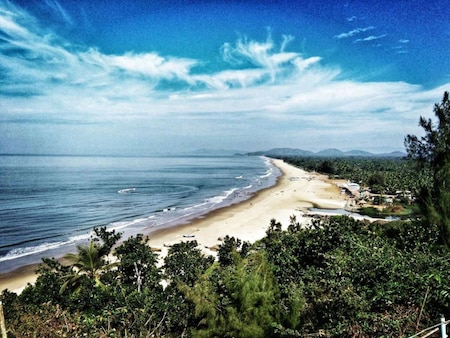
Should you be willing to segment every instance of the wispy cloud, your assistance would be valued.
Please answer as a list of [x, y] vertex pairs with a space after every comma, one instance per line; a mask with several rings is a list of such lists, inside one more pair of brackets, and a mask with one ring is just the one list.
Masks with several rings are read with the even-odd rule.
[[61, 19], [66, 23], [70, 25], [74, 25], [74, 22], [72, 18], [67, 12], [60, 4], [57, 0], [45, 0], [45, 4], [53, 11], [55, 15]]
[[405, 44], [409, 43], [409, 40], [407, 39], [400, 39], [399, 42], [403, 44]]
[[375, 27], [373, 26], [369, 26], [367, 27], [361, 28], [357, 28], [348, 32], [342, 33], [334, 36], [334, 38], [341, 39], [348, 38], [361, 33], [375, 29]]
[[[242, 78], [242, 74], [248, 73], [252, 79], [257, 72], [260, 77], [253, 82], [261, 84], [264, 83], [269, 79], [272, 84], [279, 80], [284, 80], [288, 77], [292, 77], [310, 67], [320, 61], [320, 57], [303, 58], [299, 53], [291, 52], [284, 52], [288, 43], [293, 40], [293, 36], [283, 36], [283, 40], [280, 48], [276, 50], [276, 45], [273, 41], [270, 35], [265, 43], [262, 43], [244, 38], [238, 39], [234, 44], [226, 43], [221, 48], [223, 59], [233, 65], [243, 65], [248, 64], [252, 66], [245, 71], [226, 71], [230, 75], [235, 74]], [[252, 67], [256, 67], [259, 71], [255, 71]], [[213, 74], [213, 78], [217, 77]]]
[[[269, 34], [266, 42], [259, 42], [245, 38], [238, 39], [235, 43], [225, 43], [221, 50], [224, 61], [228, 62], [232, 68], [212, 73], [193, 72], [193, 69], [202, 65], [202, 61], [184, 58], [165, 57], [155, 53], [136, 53], [130, 52], [120, 55], [105, 54], [94, 48], [85, 49], [75, 46], [55, 35], [42, 34], [38, 27], [24, 24], [33, 20], [27, 13], [11, 6], [9, 11], [1, 11], [0, 22], [0, 30], [8, 37], [0, 46], [0, 66], [7, 71], [8, 78], [0, 88], [0, 94], [9, 99], [9, 109], [17, 111], [33, 105], [33, 109], [45, 111], [67, 111], [88, 110], [94, 108], [95, 102], [102, 103], [95, 106], [95, 111], [104, 110], [111, 112], [121, 109], [130, 110], [134, 105], [141, 111], [147, 106], [174, 91], [186, 91], [225, 90], [280, 83], [298, 77], [320, 62], [320, 57], [303, 58], [299, 53], [284, 51], [293, 37], [286, 34], [278, 48]], [[165, 83], [164, 90], [160, 90], [162, 81]], [[114, 104], [114, 108], [108, 107], [108, 103]], [[19, 98], [24, 103], [17, 105]], [[124, 109], [120, 102], [129, 107]], [[320, 78], [320, 71], [314, 76]], [[79, 102], [73, 106], [73, 101]]]
[[391, 48], [396, 54], [406, 54], [409, 52], [407, 51], [409, 50], [405, 49], [405, 45], [403, 44], [401, 45], [395, 46]]
[[375, 36], [370, 36], [363, 38], [354, 40], [353, 42], [355, 43], [362, 42], [372, 41], [376, 40], [381, 39], [387, 36], [387, 34], [381, 34], [383, 35]]
[[[317, 138], [317, 135], [344, 135], [350, 126], [358, 137], [374, 134], [374, 130], [389, 130], [405, 135], [405, 125], [417, 126], [417, 119], [443, 92], [442, 88], [425, 91], [419, 86], [401, 82], [360, 82], [348, 78], [338, 67], [325, 66], [320, 56], [307, 56], [287, 50], [294, 38], [286, 34], [278, 44], [269, 34], [265, 42], [242, 37], [233, 42], [226, 42], [218, 52], [227, 66], [222, 69], [212, 72], [203, 67], [204, 61], [190, 58], [168, 57], [155, 52], [139, 53], [107, 54], [94, 47], [77, 46], [40, 28], [38, 20], [19, 8], [7, 3], [0, 3], [0, 30], [2, 37], [0, 44], [0, 67], [3, 77], [0, 83], [0, 119], [4, 121], [66, 121], [92, 123], [108, 121], [138, 121], [139, 126], [144, 121], [151, 121], [151, 126], [171, 121], [164, 126], [182, 125], [185, 131], [197, 132], [200, 122], [208, 131], [213, 121], [226, 121], [230, 129], [222, 128], [221, 133], [232, 135], [244, 121], [258, 124], [258, 132], [280, 128], [279, 142], [297, 137], [301, 128], [303, 137]], [[341, 34], [335, 38], [341, 39], [374, 29], [371, 25]], [[382, 39], [387, 34], [362, 38], [357, 41], [370, 41]]]

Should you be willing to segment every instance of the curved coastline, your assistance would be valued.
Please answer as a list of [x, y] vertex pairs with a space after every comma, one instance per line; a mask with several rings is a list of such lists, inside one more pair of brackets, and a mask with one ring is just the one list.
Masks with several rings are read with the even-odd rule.
[[[151, 229], [145, 234], [150, 236], [149, 245], [160, 253], [160, 257], [165, 257], [170, 246], [181, 241], [196, 240], [205, 254], [215, 254], [215, 249], [221, 243], [221, 239], [227, 235], [235, 237], [245, 241], [253, 242], [264, 237], [267, 228], [271, 219], [275, 219], [287, 227], [291, 216], [296, 216], [298, 222], [305, 224], [309, 223], [310, 218], [304, 216], [308, 213], [308, 208], [315, 207], [326, 209], [339, 209], [345, 207], [346, 201], [339, 188], [325, 176], [315, 173], [310, 173], [279, 160], [271, 159], [272, 163], [280, 170], [281, 174], [274, 185], [256, 192], [249, 198], [230, 205], [213, 210], [202, 216], [180, 223], [170, 224], [161, 229]], [[8, 289], [10, 291], [19, 292], [29, 283], [34, 283], [37, 277], [34, 272], [37, 264], [22, 267], [8, 273], [0, 274], [0, 290]]]
[[337, 209], [344, 208], [347, 202], [337, 186], [325, 176], [315, 173], [310, 173], [279, 160], [272, 159], [272, 162], [282, 173], [274, 186], [259, 191], [249, 199], [236, 204], [215, 210], [209, 213], [203, 218], [198, 218], [187, 224], [151, 232], [149, 244], [161, 252], [161, 256], [165, 256], [170, 246], [181, 241], [196, 239], [205, 254], [215, 254], [215, 249], [221, 243], [221, 239], [227, 235], [236, 237], [244, 241], [254, 242], [264, 237], [271, 219], [276, 219], [286, 228], [289, 224], [291, 216], [296, 216], [297, 221], [303, 224], [309, 223], [310, 218], [305, 216], [310, 213], [309, 208], [314, 207], [326, 209]]

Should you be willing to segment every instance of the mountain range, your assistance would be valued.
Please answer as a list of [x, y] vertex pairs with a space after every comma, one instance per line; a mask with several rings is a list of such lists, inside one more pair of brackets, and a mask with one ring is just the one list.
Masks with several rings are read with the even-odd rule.
[[359, 150], [352, 150], [344, 152], [338, 149], [332, 148], [323, 150], [318, 152], [314, 152], [301, 149], [293, 148], [273, 148], [273, 149], [262, 151], [251, 152], [242, 154], [248, 156], [258, 156], [281, 157], [289, 156], [306, 157], [392, 157], [396, 158], [400, 157], [404, 157], [408, 154], [398, 151], [387, 153], [373, 153], [365, 151]]

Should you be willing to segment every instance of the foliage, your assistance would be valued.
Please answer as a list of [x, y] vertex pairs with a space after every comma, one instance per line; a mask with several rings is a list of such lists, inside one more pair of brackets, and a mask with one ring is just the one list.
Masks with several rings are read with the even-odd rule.
[[224, 267], [231, 265], [235, 263], [234, 261], [236, 257], [235, 253], [239, 253], [239, 254], [243, 259], [247, 254], [251, 245], [247, 242], [242, 243], [240, 239], [237, 239], [233, 237], [229, 237], [228, 235], [223, 239], [223, 243], [220, 246], [218, 252], [218, 261], [220, 265]]
[[114, 230], [110, 232], [106, 231], [106, 227], [96, 228], [93, 230], [97, 237], [91, 238], [90, 242], [86, 245], [77, 245], [77, 254], [71, 253], [64, 256], [65, 261], [69, 263], [69, 267], [64, 277], [65, 281], [61, 288], [62, 293], [68, 287], [75, 289], [75, 295], [82, 291], [83, 287], [90, 289], [92, 281], [98, 287], [105, 288], [106, 286], [102, 281], [103, 274], [117, 265], [116, 263], [110, 263], [108, 257], [112, 248], [120, 238], [122, 234], [116, 234]]
[[198, 245], [197, 241], [192, 241], [177, 243], [170, 247], [167, 257], [164, 260], [164, 269], [167, 280], [174, 284], [183, 283], [192, 286], [200, 275], [212, 264], [214, 260], [213, 257], [205, 257], [197, 247]]
[[93, 229], [95, 236], [91, 240], [97, 243], [102, 243], [99, 246], [100, 253], [98, 254], [103, 257], [108, 256], [111, 252], [112, 248], [116, 245], [121, 238], [123, 234], [118, 233], [114, 230], [109, 231], [104, 227], [96, 228]]
[[[202, 254], [195, 241], [182, 242], [172, 246], [160, 270], [154, 253], [142, 235], [130, 238], [114, 249], [119, 263], [114, 269], [104, 271], [100, 278], [105, 287], [95, 287], [95, 280], [86, 275], [78, 293], [70, 287], [59, 293], [70, 267], [51, 259], [46, 259], [39, 269], [39, 278], [34, 286], [29, 285], [20, 297], [5, 290], [0, 297], [7, 309], [6, 319], [12, 337], [49, 336], [49, 332], [56, 332], [59, 336], [124, 337], [160, 336], [171, 337], [187, 336], [202, 337], [298, 337], [321, 334], [330, 337], [354, 337], [393, 336], [404, 337], [436, 322], [441, 312], [449, 316], [449, 256], [440, 249], [437, 229], [420, 221], [398, 221], [385, 224], [363, 222], [341, 216], [313, 220], [308, 227], [301, 226], [293, 216], [286, 231], [277, 220], [272, 220], [263, 239], [251, 246], [231, 237], [225, 238], [219, 250], [221, 259], [214, 263], [212, 258]], [[162, 278], [170, 283], [163, 289]]]
[[336, 170], [333, 163], [334, 162], [329, 159], [327, 159], [320, 163], [317, 168], [318, 171], [330, 175], [335, 174]]
[[[403, 218], [401, 219], [409, 218], [413, 215], [418, 214], [418, 209], [416, 205], [405, 205], [397, 204], [389, 206], [380, 209], [373, 207], [360, 207], [357, 212], [362, 215], [366, 215], [370, 217], [377, 218], [385, 219], [389, 217], [398, 219]], [[372, 203], [377, 204], [375, 201]]]
[[68, 272], [69, 268], [62, 265], [61, 263], [54, 259], [47, 258], [43, 258], [43, 262], [36, 270], [38, 277], [34, 285], [35, 286], [28, 285], [20, 295], [21, 301], [29, 304], [38, 305], [46, 302], [53, 301], [59, 304], [67, 305], [67, 294], [60, 293], [63, 283], [64, 283], [63, 278]]
[[257, 252], [247, 258], [243, 258], [234, 250], [234, 264], [222, 268], [217, 263], [191, 288], [184, 288], [186, 295], [195, 305], [195, 313], [199, 323], [193, 331], [194, 337], [268, 337], [272, 330], [271, 324], [275, 321], [277, 314], [275, 310], [277, 294], [277, 289], [271, 268], [263, 252]]
[[194, 241], [182, 242], [175, 244], [170, 247], [167, 255], [164, 260], [164, 265], [163, 267], [165, 280], [168, 284], [165, 290], [167, 299], [168, 315], [167, 314], [166, 324], [168, 328], [176, 337], [184, 335], [195, 324], [194, 313], [194, 304], [189, 300], [187, 300], [184, 294], [181, 290], [184, 287], [192, 287], [201, 275], [213, 264], [214, 260], [213, 256], [204, 256], [198, 246], [197, 241], [193, 240]]
[[139, 293], [146, 287], [156, 289], [160, 288], [161, 273], [157, 265], [157, 256], [151, 249], [148, 244], [148, 237], [144, 238], [140, 233], [135, 237], [131, 237], [126, 241], [116, 248], [115, 253], [117, 258], [120, 263], [117, 265], [120, 283], [120, 285], [130, 291], [135, 290]]
[[420, 118], [419, 125], [423, 128], [425, 135], [420, 138], [414, 135], [407, 135], [405, 139], [405, 145], [407, 149], [409, 157], [413, 159], [423, 168], [429, 169], [432, 173], [433, 181], [433, 186], [423, 186], [421, 193], [420, 205], [425, 216], [430, 223], [434, 223], [438, 225], [445, 245], [450, 248], [450, 211], [449, 207], [450, 203], [450, 104], [449, 93], [445, 92], [441, 103], [435, 105], [434, 112], [439, 121], [435, 124], [431, 119]]
[[71, 268], [66, 277], [66, 281], [61, 288], [61, 293], [69, 286], [74, 288], [76, 292], [80, 292], [87, 279], [94, 281], [96, 286], [101, 287], [105, 286], [100, 279], [104, 269], [110, 268], [106, 264], [104, 259], [101, 255], [100, 247], [92, 240], [88, 245], [77, 245], [78, 254], [71, 253], [64, 256], [64, 259], [71, 264]]
[[[403, 336], [414, 331], [417, 323], [419, 310], [426, 291], [429, 290], [428, 300], [420, 324], [425, 325], [430, 324], [438, 318], [440, 311], [447, 311], [448, 298], [439, 296], [446, 289], [431, 276], [448, 276], [448, 257], [442, 255], [433, 244], [438, 239], [425, 227], [407, 222], [398, 222], [394, 229], [388, 231], [383, 225], [366, 223], [342, 216], [312, 222], [311, 227], [304, 229], [292, 226], [290, 231], [281, 231], [276, 226], [269, 228], [267, 236], [264, 240], [269, 259], [275, 268], [275, 275], [282, 290], [281, 285], [302, 285], [306, 307], [300, 314], [301, 325], [295, 329], [303, 335], [316, 333], [320, 330], [330, 336]], [[423, 240], [429, 240], [429, 244], [424, 244]]]
[[[330, 158], [326, 159], [315, 157], [285, 157], [282, 159], [291, 164], [305, 169], [309, 171], [315, 171], [329, 175], [330, 177], [348, 180], [359, 183], [364, 186], [370, 186], [374, 192], [389, 194], [393, 194], [397, 191], [412, 191], [415, 196], [419, 195], [423, 186], [432, 186], [432, 175], [429, 169], [418, 170], [413, 161], [406, 158], [378, 158], [362, 157]], [[332, 165], [333, 171], [323, 169]]]

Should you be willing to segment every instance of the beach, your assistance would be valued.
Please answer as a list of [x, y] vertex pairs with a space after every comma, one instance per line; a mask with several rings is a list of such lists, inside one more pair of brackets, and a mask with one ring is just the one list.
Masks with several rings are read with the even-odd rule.
[[[266, 231], [272, 218], [280, 222], [285, 229], [289, 224], [291, 216], [296, 216], [297, 221], [302, 224], [309, 224], [310, 218], [305, 216], [309, 213], [307, 209], [313, 207], [327, 209], [341, 209], [345, 207], [347, 201], [336, 184], [323, 175], [304, 171], [280, 160], [272, 160], [274, 165], [278, 167], [282, 174], [274, 186], [260, 191], [250, 198], [242, 202], [215, 210], [202, 217], [188, 223], [154, 231], [148, 234], [150, 238], [149, 245], [156, 250], [162, 258], [166, 255], [169, 247], [182, 241], [196, 240], [205, 254], [215, 254], [215, 249], [221, 244], [221, 240], [227, 235], [245, 241], [254, 242], [264, 237]], [[11, 272], [0, 275], [0, 290], [6, 289], [19, 293], [27, 284], [35, 282], [34, 266], [28, 266]]]
[[196, 240], [205, 254], [214, 254], [214, 248], [221, 244], [221, 240], [227, 235], [252, 243], [264, 237], [271, 220], [274, 219], [282, 224], [284, 230], [289, 224], [291, 216], [296, 216], [297, 221], [302, 224], [309, 224], [310, 218], [305, 216], [309, 213], [308, 208], [314, 207], [324, 209], [340, 209], [345, 208], [347, 202], [337, 186], [324, 175], [308, 172], [279, 160], [272, 160], [282, 173], [275, 186], [258, 192], [251, 198], [238, 204], [213, 211], [205, 217], [197, 219], [189, 224], [157, 231], [150, 236], [150, 246], [161, 251], [162, 257], [166, 254], [170, 246], [181, 241]]

